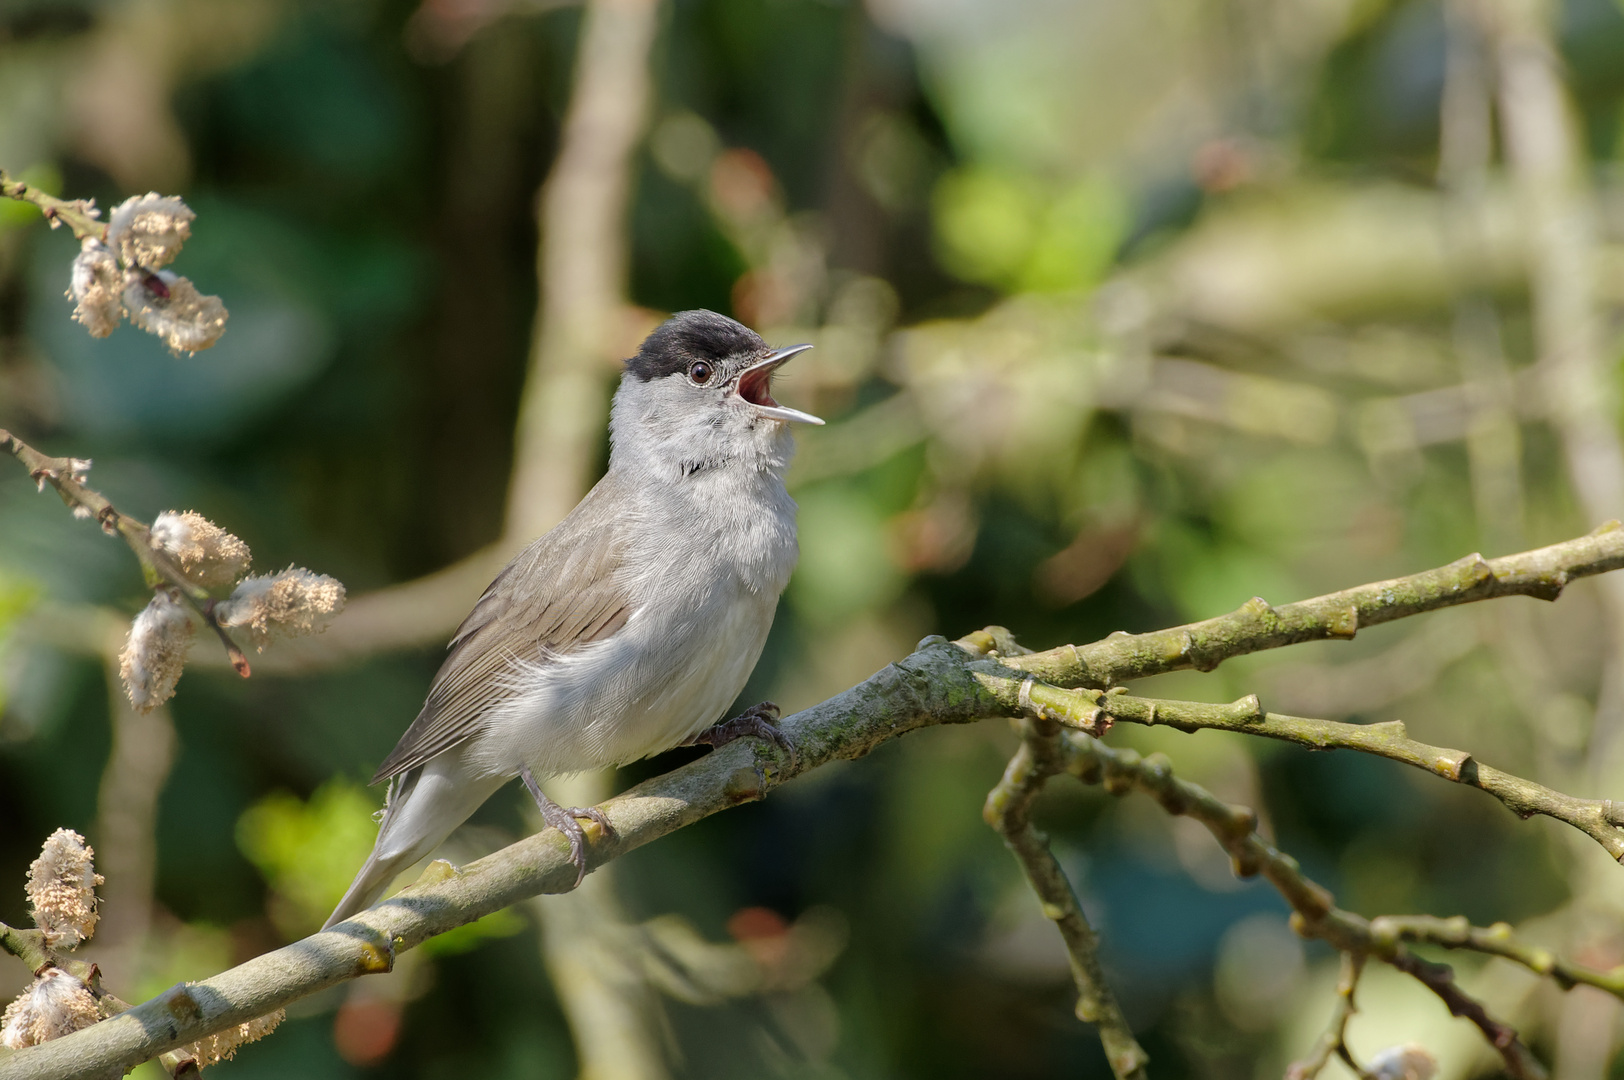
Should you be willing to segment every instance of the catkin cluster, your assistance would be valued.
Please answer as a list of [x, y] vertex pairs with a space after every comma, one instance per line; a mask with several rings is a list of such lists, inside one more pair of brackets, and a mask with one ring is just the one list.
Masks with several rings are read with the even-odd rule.
[[7, 1007], [0, 1017], [0, 1045], [10, 1049], [21, 1049], [55, 1039], [98, 1022], [100, 1015], [95, 997], [81, 980], [59, 968], [48, 967]]
[[47, 944], [54, 949], [74, 949], [93, 935], [98, 918], [96, 889], [104, 879], [93, 870], [94, 853], [80, 834], [68, 829], [58, 829], [44, 843], [41, 853], [28, 869], [26, 890], [34, 923], [45, 935]]
[[[156, 518], [149, 531], [150, 544], [190, 583], [213, 592], [235, 586], [227, 597], [212, 603], [213, 617], [224, 628], [245, 628], [261, 651], [275, 634], [290, 636], [319, 632], [343, 606], [346, 590], [337, 580], [296, 566], [275, 574], [244, 577], [252, 563], [248, 545], [195, 512], [167, 511]], [[131, 703], [138, 711], [148, 712], [173, 696], [195, 633], [193, 616], [176, 587], [160, 586], [145, 609], [134, 620], [120, 660], [120, 672]]]
[[231, 1059], [242, 1045], [259, 1040], [272, 1032], [285, 1018], [285, 1010], [279, 1008], [273, 1012], [250, 1021], [217, 1032], [182, 1048], [195, 1058], [200, 1069]]
[[[49, 836], [27, 874], [26, 892], [33, 920], [51, 949], [73, 950], [92, 936], [98, 919], [96, 889], [104, 879], [94, 871], [92, 850], [82, 836], [68, 829], [60, 829]], [[57, 1038], [99, 1021], [98, 1003], [88, 987], [78, 978], [53, 965], [45, 967], [34, 980], [0, 1015], [0, 1046], [16, 1050]]]
[[229, 314], [218, 297], [200, 294], [190, 280], [163, 268], [177, 256], [189, 234], [195, 215], [180, 199], [152, 194], [130, 198], [115, 208], [109, 221], [105, 241], [86, 236], [73, 263], [68, 296], [76, 302], [74, 316], [94, 337], [108, 336], [126, 316], [136, 325], [162, 339], [174, 354], [210, 348], [222, 335]]

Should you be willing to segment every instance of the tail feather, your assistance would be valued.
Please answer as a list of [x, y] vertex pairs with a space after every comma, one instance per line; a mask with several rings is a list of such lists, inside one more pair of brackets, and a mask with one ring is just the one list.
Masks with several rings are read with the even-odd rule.
[[510, 777], [469, 776], [459, 753], [454, 749], [399, 777], [390, 788], [374, 849], [322, 929], [327, 930], [372, 906], [397, 875], [431, 852]]
[[326, 930], [373, 906], [388, 886], [405, 866], [409, 864], [398, 858], [382, 861], [375, 850], [368, 858], [352, 883], [321, 929]]

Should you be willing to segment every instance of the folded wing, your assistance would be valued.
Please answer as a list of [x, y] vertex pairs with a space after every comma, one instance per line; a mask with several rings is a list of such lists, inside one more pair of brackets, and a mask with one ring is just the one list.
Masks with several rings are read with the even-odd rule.
[[418, 767], [477, 733], [488, 711], [513, 697], [515, 680], [504, 677], [520, 663], [545, 663], [619, 632], [633, 611], [623, 580], [623, 546], [617, 541], [617, 522], [604, 519], [598, 508], [614, 501], [600, 497], [601, 483], [563, 522], [516, 557], [489, 586], [451, 641], [447, 658], [437, 674], [420, 713], [376, 772], [373, 784]]

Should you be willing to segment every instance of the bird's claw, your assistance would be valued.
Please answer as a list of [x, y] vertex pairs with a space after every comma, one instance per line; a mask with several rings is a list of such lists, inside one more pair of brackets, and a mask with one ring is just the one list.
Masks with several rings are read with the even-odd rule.
[[603, 811], [596, 807], [561, 807], [543, 792], [527, 768], [521, 770], [521, 777], [536, 803], [545, 823], [563, 834], [570, 846], [570, 859], [578, 871], [573, 887], [579, 887], [587, 872], [586, 837], [578, 819], [588, 819], [598, 824], [609, 838], [617, 834]]
[[716, 750], [741, 737], [754, 737], [769, 741], [784, 751], [789, 756], [791, 770], [797, 768], [798, 758], [797, 749], [788, 737], [775, 723], [780, 717], [780, 708], [769, 700], [753, 706], [737, 716], [718, 723], [689, 739], [689, 745], [708, 745]]

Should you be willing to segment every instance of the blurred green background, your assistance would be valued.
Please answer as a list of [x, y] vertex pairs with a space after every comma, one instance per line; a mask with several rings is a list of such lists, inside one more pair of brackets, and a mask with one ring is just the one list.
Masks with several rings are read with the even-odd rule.
[[[798, 438], [802, 561], [743, 703], [813, 704], [907, 653], [921, 636], [1004, 624], [1035, 648], [1215, 615], [1259, 594], [1274, 602], [1565, 538], [1624, 512], [1573, 479], [1617, 449], [1624, 271], [1624, 7], [1610, 0], [1539, 5], [1393, 0], [672, 0], [656, 10], [648, 120], [630, 168], [623, 357], [664, 312], [706, 306], [751, 322], [773, 343], [816, 342], [781, 379], [780, 398], [831, 420]], [[67, 197], [181, 193], [199, 215], [177, 268], [232, 311], [218, 347], [179, 359], [130, 326], [93, 341], [62, 298], [76, 244], [21, 203], [0, 205], [0, 423], [49, 452], [95, 458], [92, 484], [138, 518], [191, 507], [249, 541], [261, 572], [296, 563], [342, 579], [353, 598], [458, 563], [499, 540], [537, 304], [537, 203], [571, 98], [582, 9], [545, 0], [299, 3], [293, 0], [0, 1], [0, 166]], [[980, 808], [1016, 741], [1001, 725], [924, 732], [632, 853], [585, 898], [517, 909], [433, 944], [397, 973], [302, 1002], [279, 1031], [218, 1070], [229, 1077], [571, 1077], [581, 1061], [562, 950], [615, 983], [659, 1077], [1107, 1077], [1095, 1034], [1076, 1020], [1064, 952]], [[0, 920], [25, 924], [22, 875], [46, 834], [62, 825], [88, 833], [109, 876], [104, 931], [85, 951], [126, 999], [211, 973], [315, 929], [372, 842], [370, 773], [417, 711], [441, 648], [379, 650], [342, 663], [273, 662], [249, 681], [194, 663], [169, 713], [136, 722], [118, 707], [97, 650], [146, 600], [129, 553], [0, 466]], [[1258, 809], [1268, 832], [1355, 911], [1500, 918], [1592, 965], [1624, 962], [1619, 870], [1586, 839], [1392, 763], [1230, 739], [1117, 729], [1111, 743], [1166, 750], [1183, 776]], [[1295, 939], [1270, 888], [1236, 881], [1202, 829], [1059, 779], [1039, 816], [1101, 933], [1114, 983], [1160, 1077], [1278, 1076], [1330, 1016], [1335, 955]], [[1223, 701], [1254, 691], [1275, 710], [1369, 722], [1403, 717], [1414, 735], [1588, 798], [1619, 792], [1616, 600], [1585, 582], [1554, 606], [1513, 599], [1153, 681], [1145, 692]], [[1490, 963], [1450, 958], [1566, 1077], [1603, 1077], [1624, 1030], [1610, 998], [1556, 992]], [[1372, 971], [1351, 1037], [1360, 1052], [1420, 1040], [1442, 1057], [1445, 1078], [1495, 1073], [1474, 1032], [1398, 977]], [[1573, 123], [1552, 182], [1515, 163], [1506, 42], [1520, 28], [1553, 44]], [[1552, 303], [1589, 321], [1589, 383], [1567, 384], [1539, 312]], [[529, 829], [517, 786], [494, 798], [453, 846], [459, 860]], [[621, 771], [617, 789], [692, 757], [677, 752]], [[11, 995], [28, 973], [5, 961], [0, 991]], [[119, 722], [132, 752], [109, 758]]]

